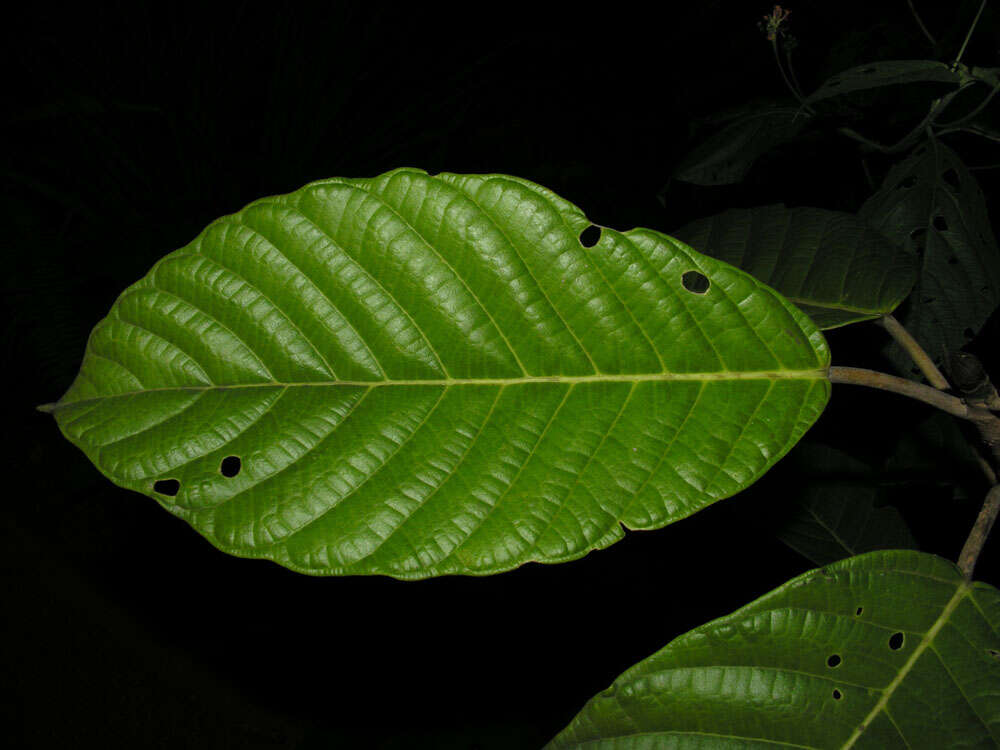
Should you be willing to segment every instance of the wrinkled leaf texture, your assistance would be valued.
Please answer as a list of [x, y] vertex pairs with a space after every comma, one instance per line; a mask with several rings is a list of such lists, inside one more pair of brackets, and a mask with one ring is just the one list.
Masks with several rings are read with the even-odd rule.
[[549, 750], [678, 750], [796, 748], [803, 750], [985, 750], [1000, 745], [1000, 591], [986, 584], [965, 580], [953, 563], [925, 553], [895, 550], [869, 553], [814, 570], [792, 580], [736, 612], [688, 632], [620, 676], [611, 687], [592, 698], [572, 723], [547, 746]]
[[707, 254], [741, 268], [774, 288], [802, 309], [823, 330], [874, 318], [893, 311], [909, 294], [916, 277], [915, 255], [907, 249], [897, 248], [860, 218], [849, 213], [811, 207], [788, 208], [780, 204], [746, 209], [733, 209], [689, 223], [674, 233], [678, 238]]
[[164, 257], [145, 278], [126, 290], [91, 334], [79, 376], [53, 410], [61, 430], [115, 483], [153, 497], [227, 553], [264, 558], [310, 574], [380, 573], [402, 578], [502, 572], [528, 561], [563, 562], [621, 539], [624, 529], [658, 528], [744, 489], [784, 455], [818, 416], [829, 397], [828, 350], [821, 334], [799, 310], [750, 276], [655, 231], [602, 229], [596, 245], [585, 247], [580, 235], [592, 225], [579, 209], [536, 184], [500, 175], [429, 174], [403, 168], [372, 179], [331, 179], [258, 201], [209, 225], [191, 244]]

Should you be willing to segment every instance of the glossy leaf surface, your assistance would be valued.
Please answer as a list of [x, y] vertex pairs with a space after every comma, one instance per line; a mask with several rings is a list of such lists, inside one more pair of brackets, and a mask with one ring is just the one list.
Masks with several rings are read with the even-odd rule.
[[[974, 177], [952, 150], [940, 142], [932, 142], [919, 148], [889, 171], [880, 190], [862, 206], [860, 214], [899, 247], [912, 246], [918, 256], [918, 277], [910, 303], [901, 321], [933, 358], [940, 364], [944, 352], [958, 350], [977, 332], [1000, 302], [1000, 251], [992, 231], [983, 195]], [[905, 354], [895, 347], [893, 357], [901, 366], [912, 367]]]
[[822, 411], [829, 394], [828, 351], [821, 335], [802, 312], [748, 275], [652, 230], [597, 230], [576, 207], [535, 184], [505, 176], [429, 175], [417, 170], [398, 170], [373, 179], [319, 181], [288, 195], [264, 199], [212, 224], [188, 246], [169, 255], [122, 295], [92, 333], [79, 377], [53, 410], [62, 430], [115, 483], [151, 495], [226, 552], [269, 559], [312, 574], [383, 573], [407, 579], [449, 573], [489, 574], [532, 561], [570, 560], [622, 538], [624, 530], [663, 527], [751, 484], [789, 449]]
[[820, 328], [827, 329], [874, 318], [894, 310], [911, 290], [915, 279], [915, 259], [912, 252], [897, 248], [865, 222], [852, 214], [810, 207], [787, 208], [781, 204], [747, 209], [734, 209], [689, 223], [674, 233], [678, 238], [707, 254], [741, 268], [774, 288], [805, 311]]
[[882, 551], [854, 557], [802, 575], [734, 613], [689, 632], [624, 673], [612, 686], [595, 697], [549, 746], [550, 750], [599, 750], [798, 748], [805, 750], [929, 750], [994, 748], [1000, 740], [1000, 592], [989, 584], [966, 582], [953, 564], [933, 555], [910, 551]]

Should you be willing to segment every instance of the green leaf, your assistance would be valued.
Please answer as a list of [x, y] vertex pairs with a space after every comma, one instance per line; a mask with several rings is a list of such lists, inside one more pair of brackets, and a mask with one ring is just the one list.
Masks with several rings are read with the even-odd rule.
[[878, 549], [916, 549], [918, 545], [900, 512], [888, 504], [888, 492], [879, 482], [879, 473], [870, 466], [847, 453], [829, 445], [806, 440], [796, 446], [783, 465], [782, 490], [788, 500], [782, 504], [782, 520], [775, 529], [776, 536], [792, 548], [819, 566]]
[[779, 145], [790, 140], [800, 132], [810, 117], [802, 108], [788, 107], [774, 107], [743, 114], [730, 122], [695, 148], [677, 167], [673, 175], [677, 179], [702, 186], [733, 184], [741, 181], [759, 157]]
[[[880, 190], [862, 206], [860, 214], [899, 247], [913, 246], [918, 254], [918, 276], [910, 304], [901, 321], [928, 353], [940, 364], [946, 351], [958, 351], [985, 322], [1000, 302], [1000, 252], [991, 228], [983, 195], [975, 179], [953, 151], [939, 141], [918, 148], [906, 159], [891, 169]], [[908, 358], [897, 346], [889, 353], [902, 369], [914, 369]]]
[[898, 84], [928, 82], [959, 84], [962, 79], [961, 73], [952, 71], [949, 65], [941, 62], [928, 60], [901, 60], [897, 61], [884, 61], [857, 66], [837, 74], [826, 80], [806, 101], [811, 104], [836, 96], [858, 91]]
[[773, 287], [809, 315], [819, 328], [827, 329], [874, 318], [894, 310], [910, 291], [915, 280], [915, 264], [912, 252], [896, 249], [882, 236], [853, 214], [810, 207], [787, 208], [781, 204], [747, 209], [734, 209], [689, 223], [675, 232], [676, 236], [699, 251], [739, 267]]
[[800, 488], [792, 513], [777, 531], [777, 536], [790, 547], [814, 563], [822, 565], [865, 552], [881, 549], [917, 548], [916, 541], [898, 509], [884, 505], [884, 492], [876, 484], [865, 482], [816, 481]]
[[804, 750], [994, 748], [1000, 741], [1000, 592], [990, 585], [965, 581], [954, 565], [938, 557], [913, 551], [881, 551], [856, 557], [801, 575], [736, 612], [687, 633], [621, 675], [612, 686], [592, 699], [570, 725], [547, 746], [551, 750], [575, 748], [627, 750], [729, 748], [800, 748]]
[[579, 209], [534, 183], [499, 175], [436, 175], [405, 168], [371, 179], [331, 179], [255, 203], [212, 224], [188, 246], [170, 254], [120, 297], [91, 335], [79, 377], [53, 410], [62, 431], [115, 483], [152, 496], [226, 552], [275, 562], [311, 574], [381, 573], [408, 579], [451, 573], [490, 574], [528, 562], [570, 560], [619, 540], [628, 529], [659, 528], [747, 487], [788, 451], [821, 412], [829, 396], [828, 350], [822, 336], [800, 311], [755, 279], [653, 230], [597, 230]]

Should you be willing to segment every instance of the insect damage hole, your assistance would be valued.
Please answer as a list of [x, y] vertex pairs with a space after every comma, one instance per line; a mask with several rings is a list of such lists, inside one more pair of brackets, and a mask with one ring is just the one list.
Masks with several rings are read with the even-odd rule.
[[904, 634], [901, 632], [896, 632], [891, 635], [888, 641], [888, 647], [892, 650], [897, 650], [901, 649], [904, 643]]
[[240, 473], [242, 466], [241, 460], [238, 456], [230, 455], [223, 459], [220, 466], [220, 473], [227, 478], [231, 478], [236, 476]]
[[842, 663], [842, 658], [837, 654], [833, 654], [828, 657], [827, 662], [827, 667], [834, 668], [838, 666]]
[[948, 223], [944, 216], [938, 214], [933, 218], [932, 225], [936, 231], [943, 232], [948, 230]]
[[579, 240], [582, 246], [586, 248], [592, 248], [598, 244], [602, 235], [602, 228], [592, 224], [582, 231], [579, 237]]
[[710, 282], [707, 276], [697, 271], [690, 270], [683, 274], [681, 280], [683, 287], [688, 291], [697, 294], [706, 294], [710, 287]]
[[843, 696], [842, 692], [838, 689], [834, 689], [832, 692], [832, 696], [834, 700], [841, 700]]
[[858, 606], [855, 613], [856, 616], [860, 616], [862, 615], [864, 610], [863, 606]]
[[172, 497], [178, 494], [180, 487], [180, 482], [176, 479], [162, 479], [156, 481], [153, 486], [154, 492]]

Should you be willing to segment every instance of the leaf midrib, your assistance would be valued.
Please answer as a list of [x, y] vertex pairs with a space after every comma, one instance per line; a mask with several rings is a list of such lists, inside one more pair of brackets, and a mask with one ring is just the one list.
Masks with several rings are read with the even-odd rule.
[[743, 380], [810, 379], [829, 379], [828, 367], [803, 370], [737, 371], [674, 373], [605, 374], [573, 376], [531, 376], [511, 378], [455, 378], [433, 379], [353, 381], [347, 380], [290, 382], [270, 381], [236, 384], [216, 384], [149, 388], [66, 402], [49, 403], [37, 407], [40, 411], [51, 412], [66, 407], [156, 392], [197, 392], [254, 388], [341, 387], [440, 386], [446, 387], [466, 385], [490, 385], [505, 386], [537, 383], [560, 384], [572, 384], [594, 382], [690, 382]]
[[956, 592], [943, 609], [939, 616], [903, 665], [896, 676], [883, 691], [879, 700], [854, 732], [841, 747], [840, 750], [848, 750], [853, 747], [879, 713], [885, 710], [893, 694], [909, 673], [923, 654], [932, 644], [934, 639], [960, 603], [971, 590], [971, 583], [964, 581], [958, 587]]

